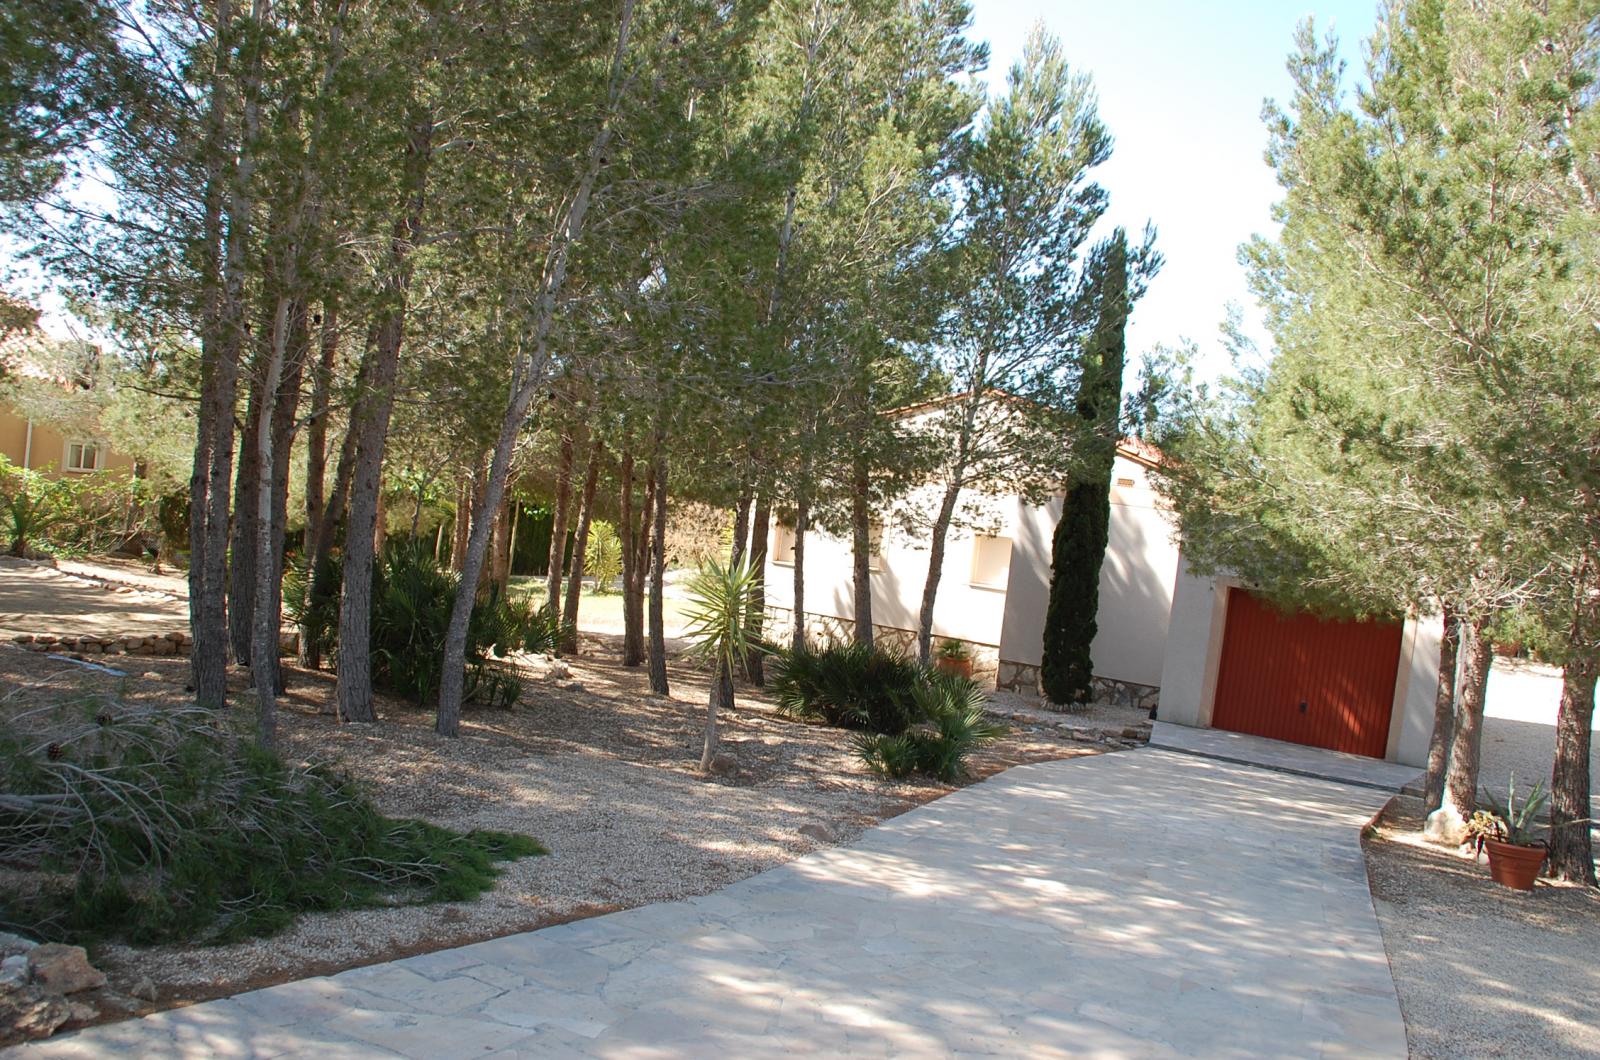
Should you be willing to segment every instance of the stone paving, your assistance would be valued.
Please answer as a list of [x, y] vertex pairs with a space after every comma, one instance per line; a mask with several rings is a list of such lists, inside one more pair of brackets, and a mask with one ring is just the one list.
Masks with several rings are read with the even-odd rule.
[[9, 1051], [5, 1060], [106, 1056], [345, 1057], [739, 1057], [802, 1054], [882, 1056], [1404, 1056], [1405, 1031], [1367, 887], [1358, 830], [1386, 799], [1377, 792], [1151, 748], [1018, 768], [894, 819], [847, 847], [823, 850], [699, 899], [653, 906], [271, 988]]

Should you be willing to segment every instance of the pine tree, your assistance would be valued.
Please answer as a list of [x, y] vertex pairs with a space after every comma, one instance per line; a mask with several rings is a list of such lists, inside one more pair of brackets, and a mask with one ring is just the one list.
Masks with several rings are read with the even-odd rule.
[[1122, 379], [1126, 356], [1125, 327], [1129, 312], [1128, 285], [1128, 249], [1125, 235], [1120, 229], [1098, 249], [1089, 269], [1095, 283], [1086, 291], [1095, 308], [1096, 326], [1084, 355], [1077, 397], [1077, 413], [1088, 429], [1082, 470], [1069, 487], [1053, 539], [1051, 581], [1042, 655], [1041, 684], [1046, 697], [1055, 704], [1091, 703], [1094, 692], [1091, 647], [1097, 631], [1100, 574], [1108, 539], [1111, 476], [1120, 432]]

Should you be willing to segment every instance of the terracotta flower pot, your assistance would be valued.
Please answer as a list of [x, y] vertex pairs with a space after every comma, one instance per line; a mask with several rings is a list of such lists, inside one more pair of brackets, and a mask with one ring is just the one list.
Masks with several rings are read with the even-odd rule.
[[1491, 877], [1497, 882], [1510, 888], [1526, 891], [1531, 891], [1547, 856], [1547, 850], [1542, 846], [1522, 846], [1486, 839], [1485, 844], [1488, 854]]
[[973, 671], [973, 660], [967, 658], [945, 657], [937, 657], [936, 662], [936, 667], [940, 672], [955, 674], [967, 678], [971, 678]]

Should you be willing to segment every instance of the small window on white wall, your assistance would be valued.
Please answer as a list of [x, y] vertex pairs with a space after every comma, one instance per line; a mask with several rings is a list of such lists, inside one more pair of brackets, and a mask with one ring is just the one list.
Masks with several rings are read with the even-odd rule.
[[971, 584], [983, 588], [1005, 589], [1008, 583], [1012, 541], [1008, 538], [981, 535], [974, 538]]
[[882, 547], [884, 528], [880, 521], [872, 520], [869, 524], [868, 540], [869, 544], [869, 556], [868, 565], [870, 570], [877, 571], [882, 570]]
[[792, 566], [795, 560], [795, 527], [780, 522], [775, 524], [772, 540], [771, 551], [772, 561], [776, 564]]
[[68, 442], [66, 448], [64, 470], [71, 472], [91, 472], [99, 469], [100, 452], [98, 446], [92, 442]]

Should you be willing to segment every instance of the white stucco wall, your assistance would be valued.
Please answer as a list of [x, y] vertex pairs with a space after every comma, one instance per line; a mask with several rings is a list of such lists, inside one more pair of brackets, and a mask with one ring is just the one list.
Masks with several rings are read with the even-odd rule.
[[[998, 644], [1006, 597], [1005, 589], [972, 585], [974, 534], [971, 529], [953, 529], [948, 537], [933, 622], [933, 635], [993, 646]], [[872, 573], [874, 625], [916, 630], [930, 558], [927, 535], [902, 529], [891, 517], [884, 527], [878, 569]], [[805, 536], [805, 612], [854, 619], [853, 558], [849, 536], [836, 536], [814, 529]], [[765, 573], [768, 606], [793, 610], [793, 565], [776, 561], [770, 553]], [[1012, 499], [984, 504], [983, 527], [999, 536], [1012, 537], [1016, 501]], [[1012, 570], [1018, 560], [1013, 549]]]
[[[1162, 668], [1159, 720], [1197, 727], [1209, 727], [1225, 629], [1229, 587], [1240, 584], [1236, 578], [1198, 577], [1185, 568], [1178, 574], [1167, 632], [1165, 657]], [[1417, 767], [1425, 767], [1438, 682], [1442, 623], [1438, 615], [1407, 618], [1404, 628], [1385, 758]]]
[[[991, 500], [965, 499], [960, 525], [950, 531], [934, 615], [933, 634], [998, 647], [1001, 660], [1036, 666], [1040, 662], [1053, 533], [1062, 508], [1059, 497], [1044, 506], [1031, 506], [1014, 496]], [[1101, 576], [1099, 632], [1092, 648], [1096, 675], [1152, 686], [1160, 683], [1178, 554], [1167, 514], [1158, 509], [1142, 464], [1119, 455], [1114, 467], [1108, 548]], [[930, 489], [916, 492], [885, 520], [879, 569], [873, 573], [873, 620], [877, 626], [916, 629], [930, 556], [926, 526], [937, 504], [937, 491]], [[853, 620], [853, 567], [850, 540], [813, 529], [806, 538], [805, 611]], [[1010, 577], [1004, 588], [971, 584], [975, 531], [1011, 539]], [[769, 556], [766, 572], [768, 605], [793, 611], [793, 566]], [[909, 530], [902, 515], [912, 512]]]
[[[1120, 454], [1114, 463], [1107, 550], [1101, 572], [1097, 635], [1091, 649], [1095, 675], [1152, 686], [1160, 686], [1174, 583], [1178, 568], [1178, 551], [1169, 515], [1158, 506], [1143, 465]], [[1059, 497], [1044, 508], [1019, 508], [1011, 574], [1000, 653], [1001, 660], [1032, 665], [1040, 664], [1053, 535], [1062, 510]]]
[[1217, 594], [1223, 591], [1215, 579], [1198, 577], [1184, 567], [1177, 575], [1167, 632], [1161, 678], [1160, 720], [1198, 727], [1209, 722], [1208, 711], [1203, 717], [1202, 710], [1208, 707], [1215, 666], [1210, 658], [1213, 646], [1220, 648], [1222, 629], [1213, 630], [1213, 622], [1221, 617], [1223, 609], [1217, 606]]

